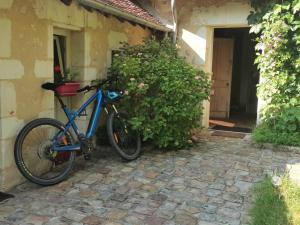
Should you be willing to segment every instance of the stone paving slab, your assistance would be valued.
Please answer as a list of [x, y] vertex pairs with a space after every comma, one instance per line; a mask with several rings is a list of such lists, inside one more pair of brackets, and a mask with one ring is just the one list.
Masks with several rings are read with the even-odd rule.
[[189, 150], [171, 151], [161, 151], [155, 150], [147, 151], [138, 160], [128, 163], [122, 162], [119, 157], [109, 151], [99, 151], [96, 159], [90, 162], [77, 162], [76, 169], [69, 179], [57, 185], [49, 187], [41, 187], [27, 182], [12, 191], [16, 198], [0, 203], [0, 225], [18, 224], [27, 225], [83, 225], [104, 224], [141, 225], [145, 224], [154, 225], [173, 225], [177, 224], [188, 225], [245, 225], [248, 219], [247, 212], [250, 200], [249, 190], [254, 183], [262, 179], [266, 174], [281, 173], [285, 171], [287, 164], [299, 161], [300, 155], [286, 152], [274, 152], [266, 149], [262, 150], [253, 147], [249, 142], [244, 140], [217, 138], [211, 138], [201, 142], [195, 147]]

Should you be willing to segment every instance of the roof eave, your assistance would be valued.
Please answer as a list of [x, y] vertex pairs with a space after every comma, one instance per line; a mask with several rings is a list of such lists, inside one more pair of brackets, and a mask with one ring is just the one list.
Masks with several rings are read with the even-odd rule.
[[76, 0], [82, 5], [90, 7], [109, 14], [123, 18], [132, 22], [134, 22], [145, 26], [153, 29], [162, 31], [166, 32], [170, 32], [174, 31], [172, 29], [165, 26], [154, 23], [143, 19], [139, 17], [133, 15], [129, 13], [124, 12], [114, 7], [92, 0]]

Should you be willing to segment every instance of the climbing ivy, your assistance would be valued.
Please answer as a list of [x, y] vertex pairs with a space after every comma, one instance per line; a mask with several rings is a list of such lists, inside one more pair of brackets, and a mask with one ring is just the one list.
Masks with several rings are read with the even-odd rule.
[[249, 24], [253, 25], [258, 23], [261, 22], [262, 18], [272, 7], [277, 1], [275, 0], [251, 0], [251, 5], [254, 10], [252, 11], [251, 12], [248, 18]]
[[262, 1], [260, 5], [259, 0], [251, 0], [256, 11], [251, 13], [249, 17], [249, 22], [252, 26], [251, 31], [258, 35], [256, 48], [257, 54], [256, 62], [261, 76], [262, 81], [259, 86], [258, 93], [259, 97], [267, 102], [262, 111], [263, 121], [271, 130], [281, 133], [299, 133], [300, 138], [300, 0]]

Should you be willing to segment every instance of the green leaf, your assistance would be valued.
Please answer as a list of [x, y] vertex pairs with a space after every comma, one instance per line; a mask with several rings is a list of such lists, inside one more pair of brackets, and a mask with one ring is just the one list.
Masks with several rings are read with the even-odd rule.
[[[120, 86], [130, 94], [121, 101], [120, 108], [128, 113], [130, 117], [130, 121], [134, 129], [138, 130], [142, 133], [144, 140], [152, 140], [155, 145], [162, 148], [172, 147], [179, 148], [185, 146], [190, 138], [190, 130], [198, 125], [199, 118], [202, 113], [202, 107], [194, 107], [202, 105], [202, 101], [208, 99], [210, 91], [210, 83], [207, 75], [204, 71], [195, 69], [187, 63], [183, 58], [179, 56], [176, 46], [168, 38], [162, 41], [158, 41], [154, 39], [148, 39], [143, 44], [136, 46], [131, 46], [124, 44], [121, 48], [122, 50], [119, 55], [115, 58], [109, 71], [112, 71], [120, 75]], [[194, 79], [197, 75], [201, 79]]]

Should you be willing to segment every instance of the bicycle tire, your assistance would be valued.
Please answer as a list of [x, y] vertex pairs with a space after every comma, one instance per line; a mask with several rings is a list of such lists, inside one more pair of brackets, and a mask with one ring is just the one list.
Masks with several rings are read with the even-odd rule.
[[[69, 155], [69, 159], [66, 161], [67, 165], [65, 169], [57, 176], [50, 179], [46, 179], [38, 177], [31, 172], [27, 167], [22, 155], [23, 145], [24, 141], [29, 134], [32, 133], [33, 129], [43, 126], [47, 126], [55, 128], [61, 131], [65, 130], [64, 124], [54, 119], [48, 118], [39, 118], [41, 119], [36, 119], [30, 122], [22, 128], [17, 137], [15, 142], [14, 151], [14, 155], [16, 164], [19, 170], [24, 177], [30, 181], [39, 185], [48, 186], [56, 184], [66, 179], [71, 171], [76, 157], [76, 151], [71, 151]], [[67, 132], [67, 136], [69, 144], [73, 144], [73, 138], [71, 134]], [[31, 153], [34, 155], [34, 152]]]
[[134, 138], [136, 142], [136, 146], [134, 146], [134, 151], [132, 154], [128, 154], [122, 146], [118, 143], [117, 142], [115, 134], [116, 136], [116, 134], [114, 130], [114, 123], [115, 125], [117, 119], [124, 118], [122, 119], [126, 118], [126, 114], [124, 113], [119, 113], [113, 112], [109, 114], [107, 122], [107, 132], [109, 141], [112, 147], [118, 152], [121, 157], [122, 158], [127, 161], [131, 161], [136, 159], [140, 156], [141, 152], [141, 138], [139, 134], [138, 133], [134, 134]]

